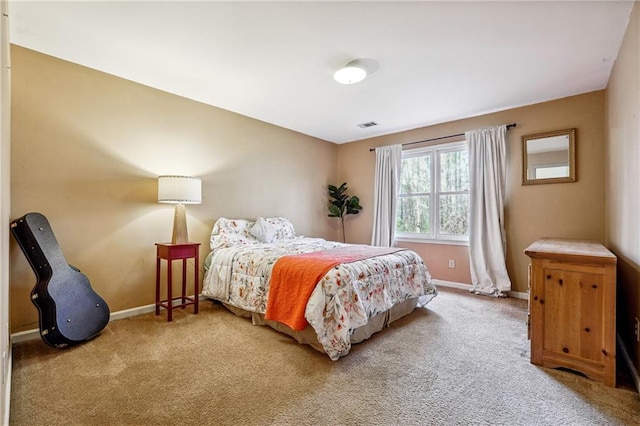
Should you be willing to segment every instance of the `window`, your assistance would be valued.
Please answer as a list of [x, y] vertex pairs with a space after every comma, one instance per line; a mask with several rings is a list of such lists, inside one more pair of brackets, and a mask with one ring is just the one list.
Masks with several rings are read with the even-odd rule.
[[465, 141], [403, 151], [403, 155], [400, 182], [400, 194], [398, 200], [396, 227], [396, 236], [400, 240], [468, 241], [469, 229], [469, 176], [468, 153]]

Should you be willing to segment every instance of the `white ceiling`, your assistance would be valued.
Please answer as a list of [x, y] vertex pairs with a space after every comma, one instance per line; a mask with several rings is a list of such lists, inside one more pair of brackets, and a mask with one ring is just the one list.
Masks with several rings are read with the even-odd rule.
[[[45, 2], [21, 1], [10, 3], [10, 38], [14, 44], [332, 142], [343, 143], [605, 88], [622, 40], [633, 5], [632, 1], [504, 2], [378, 2], [311, 1], [287, 2], [85, 1], [63, 2], [50, 0]], [[378, 70], [362, 83], [341, 86], [331, 78], [336, 69], [355, 58], [373, 58], [380, 64]], [[356, 124], [375, 121], [380, 125], [362, 130]]]

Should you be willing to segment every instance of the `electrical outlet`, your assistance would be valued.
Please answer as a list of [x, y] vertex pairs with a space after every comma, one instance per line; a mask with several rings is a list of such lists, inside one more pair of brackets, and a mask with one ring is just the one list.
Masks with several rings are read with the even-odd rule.
[[448, 267], [451, 268], [455, 268], [455, 260], [453, 259], [449, 259], [448, 263]]
[[637, 342], [640, 342], [640, 321], [637, 316], [636, 318], [635, 316], [634, 330], [634, 334]]

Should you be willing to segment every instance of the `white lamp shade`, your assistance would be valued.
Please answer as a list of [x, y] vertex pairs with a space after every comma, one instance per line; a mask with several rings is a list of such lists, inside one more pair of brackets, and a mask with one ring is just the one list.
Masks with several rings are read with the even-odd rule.
[[164, 203], [201, 204], [201, 179], [196, 177], [184, 176], [158, 176], [158, 203]]

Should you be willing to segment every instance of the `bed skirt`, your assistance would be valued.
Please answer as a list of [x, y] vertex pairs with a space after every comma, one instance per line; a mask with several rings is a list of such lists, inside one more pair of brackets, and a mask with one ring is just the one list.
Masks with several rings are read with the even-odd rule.
[[[350, 336], [351, 344], [362, 342], [383, 329], [393, 322], [411, 313], [417, 305], [418, 298], [411, 298], [369, 319], [368, 323], [354, 330]], [[265, 315], [260, 313], [251, 312], [223, 303], [226, 308], [236, 315], [242, 317], [251, 318], [253, 325], [265, 325], [270, 327], [279, 332], [283, 333], [292, 337], [300, 343], [309, 345], [320, 352], [325, 353], [325, 351], [319, 342], [315, 330], [308, 324], [305, 329], [298, 331], [292, 329], [286, 325], [275, 321], [265, 319]]]

